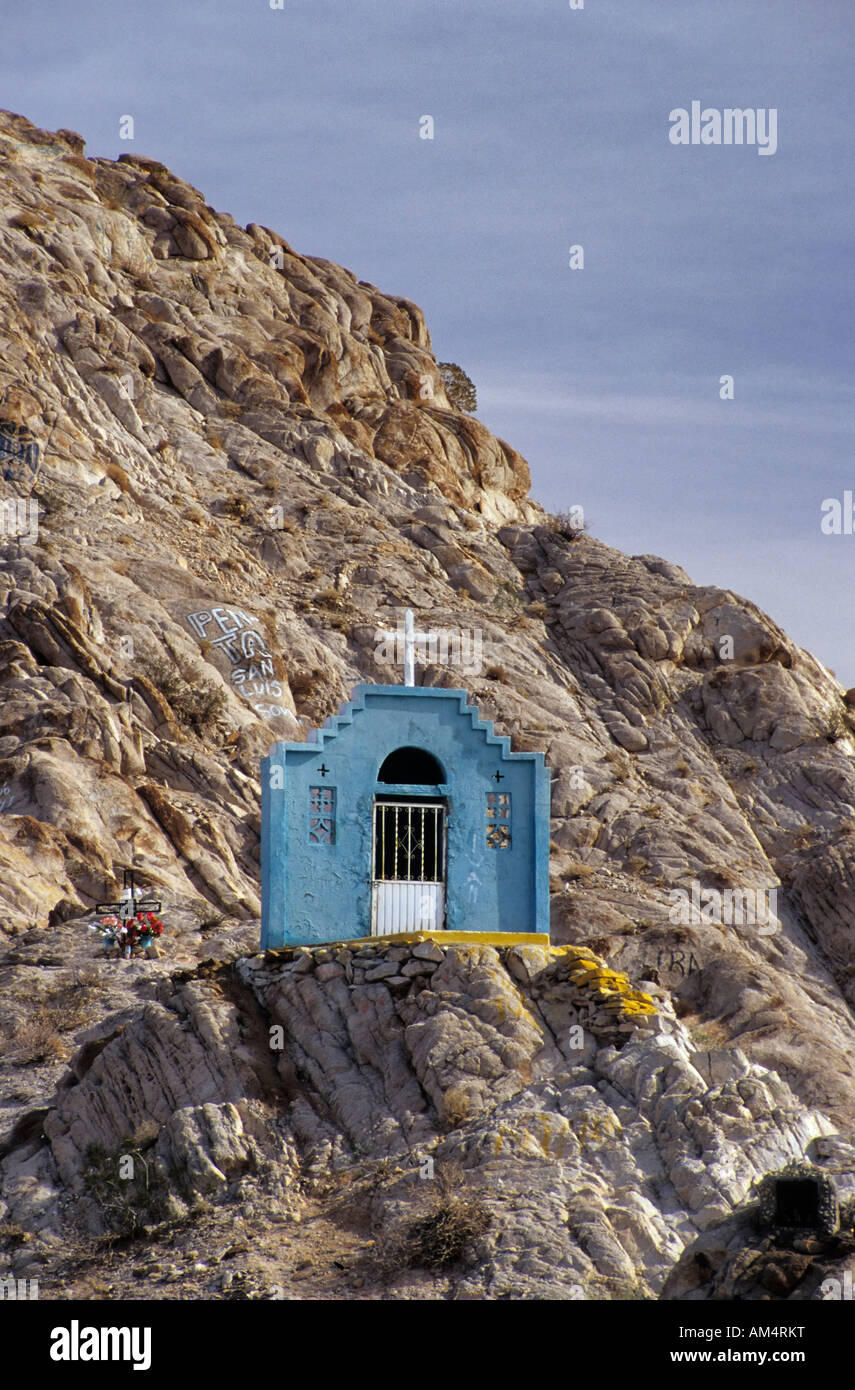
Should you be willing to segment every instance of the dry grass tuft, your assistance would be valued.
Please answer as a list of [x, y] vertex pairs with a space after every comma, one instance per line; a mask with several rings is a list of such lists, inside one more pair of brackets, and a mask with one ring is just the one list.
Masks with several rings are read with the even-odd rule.
[[60, 984], [49, 991], [45, 998], [33, 1004], [24, 1027], [10, 1038], [9, 1054], [18, 1065], [56, 1062], [67, 1058], [69, 1051], [63, 1035], [86, 1025], [91, 1019], [101, 991], [101, 978], [97, 969], [77, 969], [66, 973]]
[[42, 229], [45, 224], [44, 219], [33, 212], [29, 210], [24, 210], [13, 215], [9, 220], [9, 225], [13, 227], [27, 232]]
[[84, 174], [92, 181], [94, 181], [95, 173], [95, 167], [90, 160], [81, 155], [75, 154], [71, 154], [62, 157], [61, 162], [71, 166], [79, 172]]
[[107, 477], [117, 485], [123, 493], [134, 496], [134, 491], [129, 476], [124, 468], [111, 460], [104, 462], [104, 471]]

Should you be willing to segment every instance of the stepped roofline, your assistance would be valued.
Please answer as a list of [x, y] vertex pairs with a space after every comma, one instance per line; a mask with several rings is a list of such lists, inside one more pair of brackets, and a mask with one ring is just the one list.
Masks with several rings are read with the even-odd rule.
[[352, 724], [356, 715], [365, 711], [370, 700], [378, 696], [431, 701], [435, 700], [456, 702], [459, 715], [469, 717], [473, 729], [484, 734], [485, 744], [497, 748], [502, 762], [533, 762], [540, 767], [545, 766], [543, 751], [511, 751], [511, 737], [495, 733], [492, 720], [482, 718], [477, 707], [469, 703], [469, 692], [463, 689], [439, 687], [416, 687], [400, 685], [379, 685], [360, 683], [353, 688], [349, 699], [336, 714], [327, 717], [323, 726], [312, 730], [305, 742], [279, 741], [273, 746], [284, 749], [287, 753], [318, 752], [335, 740], [340, 730]]

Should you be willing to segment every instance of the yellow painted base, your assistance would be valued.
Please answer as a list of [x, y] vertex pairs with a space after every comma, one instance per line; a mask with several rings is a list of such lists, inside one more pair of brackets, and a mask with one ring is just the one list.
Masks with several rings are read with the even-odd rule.
[[510, 946], [517, 945], [550, 947], [548, 933], [516, 933], [504, 932], [484, 933], [461, 931], [436, 930], [363, 937], [346, 940], [335, 944], [349, 946], [368, 946], [375, 943], [381, 944], [412, 943], [416, 944], [426, 941], [434, 941], [438, 944], [455, 945], [462, 944], [500, 946]]
[[599, 1006], [615, 1012], [616, 1020], [657, 1013], [656, 1003], [650, 996], [633, 988], [627, 976], [609, 969], [588, 947], [572, 945], [551, 946], [547, 933], [474, 932], [437, 930], [363, 937], [319, 944], [315, 946], [274, 948], [265, 954], [274, 960], [280, 954], [296, 954], [302, 950], [334, 950], [342, 947], [369, 948], [374, 945], [415, 944], [431, 941], [441, 946], [537, 947], [546, 949], [553, 960], [565, 958], [570, 966], [570, 980], [579, 988], [591, 992], [591, 998]]

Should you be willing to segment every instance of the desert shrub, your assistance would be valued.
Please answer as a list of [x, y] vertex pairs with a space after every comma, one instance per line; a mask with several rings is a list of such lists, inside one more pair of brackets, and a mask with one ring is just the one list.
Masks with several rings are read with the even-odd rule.
[[451, 362], [439, 362], [437, 365], [445, 392], [450, 403], [456, 408], [468, 413], [474, 412], [477, 408], [477, 395], [475, 385], [467, 374], [458, 364]]
[[651, 695], [652, 703], [657, 712], [663, 713], [668, 709], [670, 702], [670, 693], [667, 686], [661, 680], [653, 684]]
[[38, 1012], [16, 1033], [11, 1054], [15, 1062], [21, 1065], [40, 1063], [49, 1063], [65, 1060], [70, 1052], [55, 1024]]
[[[128, 1137], [112, 1152], [95, 1143], [88, 1144], [84, 1179], [89, 1195], [95, 1199], [110, 1231], [114, 1236], [127, 1238], [141, 1234], [144, 1226], [166, 1219], [169, 1215], [167, 1183], [154, 1164], [152, 1150], [156, 1136], [146, 1133], [136, 1137]], [[132, 1176], [126, 1176], [128, 1159], [132, 1160]]]
[[439, 1166], [435, 1178], [422, 1184], [419, 1214], [386, 1246], [386, 1257], [394, 1268], [417, 1268], [438, 1271], [463, 1263], [472, 1243], [488, 1229], [491, 1221], [490, 1214], [480, 1195], [469, 1190], [467, 1175], [457, 1164]]
[[589, 523], [585, 520], [582, 507], [574, 506], [569, 509], [556, 512], [552, 518], [552, 529], [558, 534], [569, 540], [575, 540], [589, 530]]
[[251, 504], [248, 498], [240, 494], [231, 494], [223, 500], [222, 509], [223, 514], [240, 521], [246, 520], [251, 511]]
[[694, 1024], [686, 1024], [693, 1046], [698, 1051], [707, 1052], [721, 1049], [730, 1043], [730, 1036], [725, 1026], [716, 1020], [712, 1020]]
[[64, 979], [48, 996], [47, 1005], [60, 1031], [69, 1031], [82, 1026], [90, 1020], [94, 1007], [101, 995], [102, 983], [100, 971], [96, 968], [78, 968], [68, 972]]
[[200, 919], [198, 926], [198, 930], [204, 933], [214, 931], [218, 929], [224, 924], [227, 919], [224, 913], [212, 911]]
[[[277, 627], [277, 616], [275, 608], [271, 608], [263, 612], [260, 619], [260, 625], [271, 650], [276, 649], [279, 643]], [[284, 668], [276, 671], [277, 678], [281, 678], [284, 674]]]
[[189, 698], [181, 701], [180, 714], [199, 732], [204, 732], [215, 725], [226, 711], [228, 702], [225, 691], [211, 684], [205, 683], [195, 687], [187, 687]]
[[485, 674], [487, 679], [499, 681], [505, 681], [507, 674], [505, 668], [498, 664], [488, 666]]
[[168, 702], [177, 720], [201, 734], [212, 730], [227, 710], [228, 700], [225, 690], [209, 682], [199, 681], [189, 684], [173, 665], [164, 660], [150, 656], [143, 659], [143, 671]]
[[489, 1224], [489, 1216], [481, 1203], [475, 1200], [457, 1196], [439, 1200], [434, 1210], [411, 1225], [407, 1233], [410, 1266], [431, 1269], [441, 1269], [460, 1263], [470, 1242], [485, 1231]]
[[317, 615], [329, 628], [348, 634], [355, 617], [352, 605], [345, 595], [332, 587], [328, 587], [304, 601], [305, 606], [319, 610]]
[[338, 710], [343, 695], [337, 687], [337, 683], [329, 674], [317, 666], [309, 670], [295, 671], [290, 674], [288, 681], [298, 713], [318, 723]]
[[470, 1112], [470, 1101], [465, 1091], [451, 1088], [443, 1095], [443, 1118], [445, 1127], [449, 1129], [458, 1127], [467, 1120]]
[[613, 770], [616, 780], [621, 781], [625, 780], [629, 776], [630, 766], [629, 761], [626, 755], [620, 753], [616, 750], [607, 750], [605, 754], [605, 758]]
[[850, 731], [842, 708], [835, 706], [822, 720], [820, 728], [821, 735], [829, 742], [833, 742], [847, 735]]
[[585, 1297], [586, 1301], [654, 1301], [654, 1297], [641, 1277], [634, 1280], [609, 1276], [596, 1276], [587, 1282]]
[[583, 880], [596, 874], [597, 870], [596, 867], [590, 864], [578, 861], [570, 861], [562, 872], [562, 878], [569, 880]]
[[35, 488], [32, 495], [38, 498], [39, 506], [39, 520], [40, 526], [47, 522], [55, 523], [69, 511], [70, 504], [67, 498], [58, 490], [50, 487], [41, 486], [36, 492]]

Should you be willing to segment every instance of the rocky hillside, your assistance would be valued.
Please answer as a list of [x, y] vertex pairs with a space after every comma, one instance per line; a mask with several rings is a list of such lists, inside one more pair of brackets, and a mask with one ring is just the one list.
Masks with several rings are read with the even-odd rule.
[[[0, 442], [7, 441], [0, 548], [0, 1027], [3, 1036], [2, 1201], [8, 1267], [40, 1278], [42, 1296], [267, 1297], [815, 1297], [825, 1273], [853, 1260], [852, 1232], [783, 1252], [749, 1221], [759, 1177], [802, 1156], [833, 1174], [843, 1203], [855, 1196], [855, 951], [855, 745], [847, 699], [832, 675], [745, 598], [704, 586], [656, 555], [625, 556], [531, 501], [525, 460], [447, 397], [420, 309], [207, 205], [202, 194], [151, 158], [86, 159], [83, 138], [0, 112]], [[421, 667], [422, 683], [461, 687], [518, 749], [545, 748], [553, 776], [553, 953], [457, 946], [365, 947], [259, 958], [259, 760], [275, 738], [301, 738], [341, 704], [355, 683], [400, 678], [378, 655], [377, 627], [392, 628], [408, 604], [422, 626], [479, 634], [481, 661]], [[95, 902], [115, 896], [130, 865], [164, 902], [164, 956], [157, 961], [102, 962], [85, 922]], [[614, 1015], [584, 1009], [589, 972]], [[135, 1179], [117, 1177], [120, 1156], [136, 1155]], [[734, 893], [764, 908], [732, 915]], [[117, 1238], [134, 1243], [136, 1262], [117, 1257]]]

